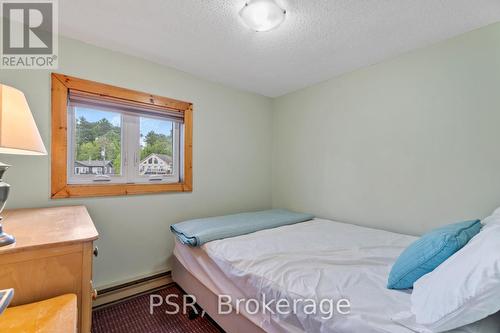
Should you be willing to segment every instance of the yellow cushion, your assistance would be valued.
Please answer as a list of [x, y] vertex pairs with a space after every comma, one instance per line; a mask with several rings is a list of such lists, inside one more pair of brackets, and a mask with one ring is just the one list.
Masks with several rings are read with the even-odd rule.
[[77, 320], [77, 297], [73, 294], [68, 294], [50, 299], [25, 305], [7, 308], [4, 313], [0, 316], [0, 333], [8, 332], [13, 333], [75, 333]]

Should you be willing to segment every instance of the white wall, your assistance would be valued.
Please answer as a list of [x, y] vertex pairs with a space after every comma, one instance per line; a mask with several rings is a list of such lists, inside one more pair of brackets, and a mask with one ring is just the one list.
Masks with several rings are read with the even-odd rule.
[[500, 24], [496, 24], [427, 48], [415, 51], [392, 60], [360, 70], [279, 98], [273, 101], [273, 206], [312, 212], [319, 216], [397, 231], [418, 234], [439, 225], [465, 219], [483, 217], [500, 203]]
[[[173, 237], [169, 231], [169, 225], [184, 219], [243, 211], [269, 208], [271, 204], [271, 101], [267, 98], [235, 90], [197, 79], [187, 74], [139, 59], [67, 39], [61, 39], [59, 57], [60, 67], [57, 72], [168, 97], [194, 102], [194, 148], [193, 163], [194, 191], [190, 193], [178, 193], [124, 197], [50, 200], [50, 157], [35, 157], [4, 155], [0, 156], [0, 161], [14, 165], [6, 174], [5, 180], [13, 186], [7, 208], [32, 207], [83, 204], [87, 206], [100, 234], [99, 246], [100, 253], [94, 267], [94, 278], [98, 287], [169, 269], [168, 259], [173, 246]], [[46, 146], [50, 150], [50, 72], [40, 70], [0, 70], [0, 82], [20, 89], [25, 93]]]

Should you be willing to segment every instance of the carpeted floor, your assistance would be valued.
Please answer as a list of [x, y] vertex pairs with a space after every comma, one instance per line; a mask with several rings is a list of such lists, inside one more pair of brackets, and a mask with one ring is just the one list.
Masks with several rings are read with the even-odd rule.
[[[150, 294], [145, 294], [110, 306], [94, 310], [92, 318], [92, 333], [197, 333], [216, 333], [223, 332], [211, 322], [209, 318], [199, 316], [195, 319], [189, 320], [187, 316], [181, 313], [174, 315], [165, 314], [165, 310], [173, 310], [174, 306], [164, 304], [155, 308], [153, 316], [150, 313]], [[170, 286], [163, 289], [153, 292], [153, 294], [161, 295], [165, 301], [166, 295], [175, 294], [180, 297], [170, 299], [171, 301], [177, 303], [182, 310], [182, 291], [176, 286]]]

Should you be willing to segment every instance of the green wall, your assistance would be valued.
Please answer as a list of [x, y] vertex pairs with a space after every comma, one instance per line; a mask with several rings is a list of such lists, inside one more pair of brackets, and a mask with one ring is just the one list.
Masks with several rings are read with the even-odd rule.
[[[462, 219], [482, 217], [500, 204], [500, 93], [500, 23], [443, 42], [272, 100], [198, 79], [190, 75], [149, 62], [68, 39], [60, 41], [60, 73], [194, 102], [194, 192], [190, 193], [68, 200], [49, 200], [50, 165], [48, 157], [2, 155], [0, 161], [14, 165], [5, 178], [14, 187], [7, 208], [83, 204], [87, 206], [101, 235], [99, 242], [100, 256], [95, 262], [94, 275], [98, 288], [168, 269], [173, 242], [169, 229], [170, 224], [189, 218], [268, 208], [272, 206], [312, 212], [319, 216], [395, 231], [418, 234], [438, 225]], [[46, 146], [50, 150], [50, 72], [41, 70], [0, 70], [0, 82], [16, 87], [25, 92]]]
[[464, 219], [483, 217], [500, 205], [500, 24], [495, 24], [432, 46], [411, 52], [388, 61], [362, 69], [273, 100], [273, 206], [312, 212], [320, 216], [402, 232], [418, 234], [438, 225]]
[[[204, 81], [187, 74], [136, 58], [96, 47], [73, 40], [61, 38], [60, 45], [58, 72], [83, 78], [187, 101], [194, 102], [194, 122], [193, 167], [194, 189], [192, 193], [177, 193], [123, 197], [50, 200], [50, 157], [37, 157], [6, 155], [0, 156], [0, 161], [14, 165], [6, 174], [5, 180], [13, 186], [7, 208], [56, 206], [82, 204], [87, 206], [100, 234], [100, 239], [97, 244], [100, 249], [99, 259], [95, 260], [94, 275], [97, 287], [114, 284], [145, 275], [170, 269], [169, 260], [174, 240], [169, 230], [169, 225], [184, 219], [243, 211], [269, 208], [271, 201], [271, 103], [268, 98], [227, 88], [221, 85]], [[50, 150], [50, 72], [43, 70], [0, 70], [0, 82], [18, 88], [25, 93], [46, 147]]]

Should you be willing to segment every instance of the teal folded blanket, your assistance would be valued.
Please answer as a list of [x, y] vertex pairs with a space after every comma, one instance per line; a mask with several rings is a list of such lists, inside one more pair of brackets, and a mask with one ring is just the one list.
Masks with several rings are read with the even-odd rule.
[[279, 209], [262, 211], [242, 213], [238, 214], [189, 220], [172, 225], [171, 230], [182, 243], [194, 247], [200, 246], [210, 241], [243, 235], [261, 230], [268, 229], [293, 224], [310, 220], [315, 217], [309, 214], [292, 212], [287, 210]]

